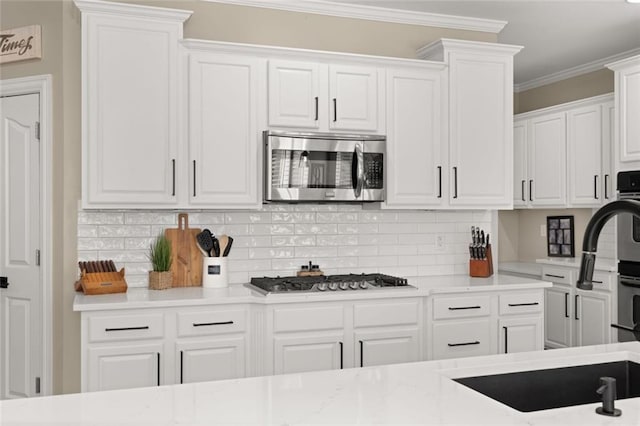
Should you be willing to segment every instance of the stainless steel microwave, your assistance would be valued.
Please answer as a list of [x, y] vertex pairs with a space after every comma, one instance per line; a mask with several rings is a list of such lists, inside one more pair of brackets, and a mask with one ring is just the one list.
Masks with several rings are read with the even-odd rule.
[[276, 201], [295, 202], [304, 201], [313, 202], [324, 201], [357, 202], [384, 201], [385, 191], [385, 152], [386, 138], [382, 136], [363, 135], [359, 136], [318, 133], [300, 133], [265, 131], [263, 135], [265, 151], [265, 185], [264, 198], [266, 202]]

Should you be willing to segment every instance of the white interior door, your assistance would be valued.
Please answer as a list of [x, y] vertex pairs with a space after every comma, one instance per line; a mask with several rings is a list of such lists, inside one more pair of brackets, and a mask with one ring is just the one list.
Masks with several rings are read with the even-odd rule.
[[39, 250], [41, 242], [40, 171], [40, 150], [37, 132], [39, 117], [39, 94], [0, 97], [0, 276], [7, 277], [8, 287], [0, 290], [0, 399], [16, 398], [34, 396], [40, 392], [39, 378], [42, 373], [42, 279], [39, 263]]

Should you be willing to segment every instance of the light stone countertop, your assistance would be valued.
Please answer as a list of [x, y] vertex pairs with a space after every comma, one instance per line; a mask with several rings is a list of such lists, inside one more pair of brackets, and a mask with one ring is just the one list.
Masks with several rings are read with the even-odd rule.
[[623, 411], [618, 419], [595, 414], [596, 403], [526, 413], [515, 410], [455, 382], [451, 378], [626, 360], [640, 362], [640, 342], [626, 343], [478, 357], [304, 373], [176, 385], [0, 401], [0, 418], [3, 426], [27, 424], [114, 425], [309, 424], [359, 424], [500, 425], [640, 425], [640, 397], [616, 401], [616, 407]]
[[[555, 258], [551, 257], [536, 259], [536, 263], [543, 264], [551, 265], [572, 267], [576, 268], [580, 268], [581, 261], [581, 257], [577, 256], [573, 258]], [[596, 256], [595, 270], [598, 270], [608, 272], [617, 272], [617, 260], [614, 259], [600, 258]]]
[[175, 306], [222, 305], [235, 304], [270, 304], [378, 299], [383, 298], [422, 297], [440, 293], [463, 293], [473, 291], [513, 290], [543, 288], [553, 286], [550, 282], [501, 274], [495, 274], [488, 278], [473, 278], [466, 275], [455, 275], [419, 277], [408, 280], [415, 288], [384, 289], [357, 291], [272, 294], [265, 296], [240, 285], [232, 285], [226, 288], [217, 289], [197, 287], [185, 287], [162, 290], [150, 290], [142, 288], [131, 288], [125, 293], [98, 295], [85, 295], [81, 293], [76, 294], [73, 306], [74, 311], [89, 311], [146, 308], [159, 308]]

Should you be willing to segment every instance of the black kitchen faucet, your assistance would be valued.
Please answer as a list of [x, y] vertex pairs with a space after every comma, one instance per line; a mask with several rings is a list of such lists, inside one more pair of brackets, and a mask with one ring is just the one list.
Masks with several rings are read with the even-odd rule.
[[598, 237], [605, 223], [612, 217], [621, 213], [630, 213], [640, 218], [640, 201], [632, 200], [618, 200], [607, 204], [598, 210], [587, 224], [583, 240], [583, 251], [580, 269], [577, 284], [577, 288], [585, 290], [592, 290], [594, 286], [592, 282], [595, 264]]

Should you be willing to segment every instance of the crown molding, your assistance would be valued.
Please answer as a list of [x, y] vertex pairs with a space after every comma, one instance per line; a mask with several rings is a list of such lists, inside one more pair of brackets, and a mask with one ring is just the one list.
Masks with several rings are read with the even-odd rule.
[[574, 77], [592, 72], [597, 71], [615, 63], [626, 59], [636, 55], [640, 54], [640, 48], [637, 48], [624, 52], [567, 69], [521, 83], [514, 85], [514, 92], [518, 93], [524, 91], [543, 86]]
[[75, 5], [83, 13], [91, 12], [106, 13], [114, 13], [120, 15], [130, 16], [144, 18], [152, 18], [168, 20], [173, 20], [179, 22], [185, 22], [193, 13], [192, 11], [179, 9], [172, 9], [168, 8], [119, 3], [109, 1], [91, 0], [74, 0]]
[[420, 48], [416, 51], [417, 58], [422, 59], [439, 60], [444, 61], [445, 51], [454, 51], [461, 52], [476, 53], [480, 51], [484, 53], [490, 53], [513, 56], [523, 49], [523, 46], [485, 42], [464, 40], [450, 39], [445, 38], [436, 40], [427, 45]]
[[294, 12], [309, 13], [386, 22], [436, 27], [494, 33], [499, 33], [506, 25], [507, 21], [467, 17], [384, 8], [380, 7], [339, 3], [323, 0], [202, 0], [210, 2], [276, 9]]

